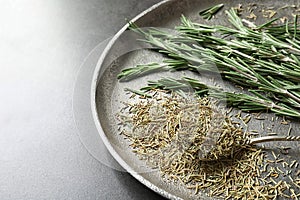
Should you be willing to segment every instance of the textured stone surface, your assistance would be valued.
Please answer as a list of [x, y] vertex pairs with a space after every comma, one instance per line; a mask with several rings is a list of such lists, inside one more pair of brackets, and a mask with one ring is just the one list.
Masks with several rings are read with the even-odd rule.
[[10, 1], [1, 1], [0, 14], [1, 27], [0, 32], [0, 70], [0, 126], [0, 199], [73, 199], [160, 199], [161, 197], [152, 192], [126, 173], [117, 171], [106, 166], [91, 156], [81, 142], [79, 136], [73, 116], [72, 100], [75, 83], [81, 64], [90, 51], [100, 42], [111, 36], [125, 24], [125, 18], [131, 18], [143, 10], [159, 1], [157, 0], [148, 0], [144, 1], [132, 0], [89, 0], [85, 1], [55, 0], [12, 0]]

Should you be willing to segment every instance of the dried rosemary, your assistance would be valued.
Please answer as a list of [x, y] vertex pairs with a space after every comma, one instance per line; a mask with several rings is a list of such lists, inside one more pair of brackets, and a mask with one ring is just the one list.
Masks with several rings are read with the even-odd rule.
[[225, 198], [242, 199], [274, 199], [282, 197], [296, 198], [299, 185], [299, 179], [288, 182], [280, 180], [279, 176], [288, 176], [298, 162], [294, 160], [283, 168], [280, 163], [286, 162], [274, 152], [270, 156], [257, 146], [244, 145], [245, 137], [251, 137], [249, 133], [244, 133], [240, 127], [226, 115], [226, 111], [222, 113], [216, 101], [207, 97], [199, 97], [188, 94], [171, 92], [157, 89], [144, 92], [149, 98], [142, 96], [137, 96], [129, 102], [124, 103], [124, 107], [118, 115], [123, 136], [130, 140], [131, 146], [138, 157], [146, 161], [151, 167], [159, 169], [162, 176], [168, 179], [180, 182], [197, 193], [206, 191], [207, 195]]

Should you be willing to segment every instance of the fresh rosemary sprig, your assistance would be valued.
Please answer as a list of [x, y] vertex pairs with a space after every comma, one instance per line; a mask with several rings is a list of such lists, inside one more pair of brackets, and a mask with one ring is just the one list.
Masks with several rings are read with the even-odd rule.
[[224, 101], [230, 106], [236, 107], [244, 111], [265, 111], [269, 110], [279, 115], [289, 116], [291, 117], [300, 118], [300, 112], [282, 103], [276, 103], [254, 90], [249, 90], [253, 95], [241, 93], [227, 92], [218, 87], [210, 86], [195, 79], [184, 77], [182, 79], [164, 78], [160, 79], [156, 81], [149, 81], [147, 87], [140, 88], [143, 92], [148, 91], [153, 89], [174, 90], [188, 90], [193, 89], [196, 94], [201, 96], [205, 95], [209, 95], [209, 97], [216, 98], [220, 101]]
[[[160, 69], [168, 70], [173, 69], [184, 69], [199, 72], [206, 71], [219, 73], [226, 79], [243, 86], [251, 90], [256, 90], [255, 95], [264, 95], [269, 99], [280, 104], [297, 111], [300, 107], [300, 89], [299, 85], [300, 77], [300, 63], [298, 53], [300, 51], [297, 31], [296, 18], [292, 29], [289, 25], [283, 26], [278, 26], [275, 28], [285, 32], [286, 37], [277, 39], [271, 26], [272, 20], [260, 26], [255, 26], [251, 28], [244, 25], [244, 21], [238, 17], [233, 8], [226, 12], [231, 23], [235, 28], [232, 28], [219, 25], [212, 26], [194, 23], [182, 16], [182, 25], [177, 27], [179, 35], [173, 35], [160, 30], [152, 29], [148, 32], [137, 30], [145, 36], [144, 41], [159, 49], [160, 52], [167, 55], [171, 58], [166, 60]], [[141, 75], [156, 70], [147, 67], [150, 65], [143, 65], [124, 72], [131, 74], [137, 74]], [[230, 35], [230, 40], [225, 36]], [[216, 71], [216, 66], [219, 71]]]

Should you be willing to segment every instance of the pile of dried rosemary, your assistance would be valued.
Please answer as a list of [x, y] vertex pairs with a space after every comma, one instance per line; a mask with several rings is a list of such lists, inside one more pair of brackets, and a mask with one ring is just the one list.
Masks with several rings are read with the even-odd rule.
[[[147, 161], [149, 165], [160, 170], [161, 175], [167, 179], [181, 182], [189, 188], [194, 189], [196, 194], [201, 190], [206, 191], [208, 195], [226, 198], [243, 199], [274, 199], [278, 197], [288, 197], [296, 199], [297, 194], [292, 195], [288, 195], [288, 191], [297, 191], [297, 187], [300, 187], [299, 177], [292, 184], [285, 181], [275, 181], [274, 179], [279, 178], [279, 169], [276, 165], [270, 168], [269, 163], [273, 164], [278, 162], [278, 157], [273, 161], [265, 154], [263, 150], [255, 146], [245, 145], [245, 136], [250, 138], [249, 134], [244, 132], [237, 122], [232, 121], [218, 106], [216, 101], [205, 97], [200, 98], [193, 96], [167, 92], [163, 90], [152, 90], [147, 92], [147, 96], [151, 96], [151, 98], [145, 98], [140, 96], [136, 96], [129, 102], [124, 103], [124, 107], [118, 115], [122, 132], [125, 137], [130, 140], [131, 146], [136, 154], [139, 158]], [[287, 166], [292, 165], [287, 162]]]
[[[184, 97], [177, 93], [173, 93], [169, 94], [162, 90], [153, 90], [146, 94], [152, 98], [141, 99], [135, 104], [124, 103], [126, 106], [119, 115], [119, 118], [123, 125], [123, 134], [131, 138], [135, 144], [131, 147], [139, 149], [143, 148], [145, 143], [149, 143], [148, 148], [144, 149], [142, 154], [145, 154], [149, 159], [149, 155], [155, 155], [160, 152], [165, 152], [170, 153], [170, 147], [177, 151], [176, 153], [185, 153], [189, 152], [193, 159], [195, 153], [199, 154], [198, 158], [202, 160], [214, 160], [222, 158], [231, 158], [237, 155], [245, 143], [246, 138], [241, 128], [231, 121], [217, 105], [216, 101], [206, 97], [202, 98], [198, 98], [192, 95], [192, 98], [185, 95]], [[169, 157], [171, 155], [164, 155]]]

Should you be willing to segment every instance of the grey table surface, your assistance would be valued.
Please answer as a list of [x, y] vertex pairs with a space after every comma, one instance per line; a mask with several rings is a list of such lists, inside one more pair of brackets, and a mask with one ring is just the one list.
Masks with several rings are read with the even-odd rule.
[[[80, 0], [2, 0], [0, 5], [0, 138], [0, 199], [99, 199], [161, 199], [161, 197], [142, 185], [128, 174], [114, 169], [95, 158], [89, 150], [89, 144], [82, 139], [83, 126], [77, 126], [74, 117], [74, 109], [78, 117], [86, 100], [84, 92], [80, 95], [84, 88], [89, 89], [89, 81], [78, 77], [86, 71], [81, 66], [90, 53], [97, 45], [117, 32], [125, 23], [125, 18], [130, 19], [145, 9], [160, 1], [158, 0]], [[82, 116], [79, 120], [84, 124], [92, 124], [90, 116]], [[100, 154], [107, 159], [112, 159], [107, 152], [100, 150]], [[88, 75], [95, 65], [95, 56], [90, 65]], [[78, 104], [74, 104], [74, 95]]]

